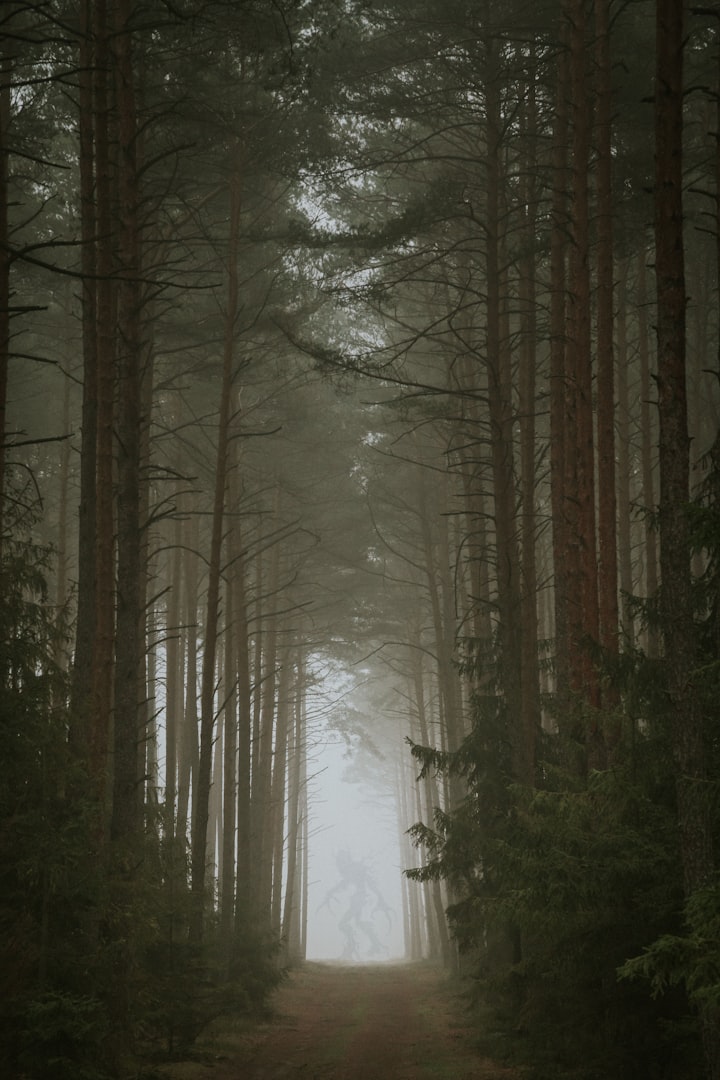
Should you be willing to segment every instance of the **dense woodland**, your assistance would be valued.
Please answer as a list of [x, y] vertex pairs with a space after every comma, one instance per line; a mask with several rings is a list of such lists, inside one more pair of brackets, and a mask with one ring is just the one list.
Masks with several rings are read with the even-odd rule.
[[[86, 1080], [149, 1075], [152, 1061], [185, 1053], [214, 1016], [259, 1009], [285, 970], [305, 956], [311, 804], [307, 759], [319, 724], [332, 723], [352, 750], [350, 769], [394, 797], [406, 868], [403, 886], [406, 957], [437, 961], [466, 977], [482, 1052], [524, 1067], [531, 1079], [720, 1078], [720, 889], [717, 876], [720, 670], [720, 334], [720, 13], [716, 5], [644, 0], [22, 0], [0, 9], [0, 748], [0, 1057], [3, 1077]], [[310, 706], [328, 684], [348, 689], [350, 704], [319, 718]]]

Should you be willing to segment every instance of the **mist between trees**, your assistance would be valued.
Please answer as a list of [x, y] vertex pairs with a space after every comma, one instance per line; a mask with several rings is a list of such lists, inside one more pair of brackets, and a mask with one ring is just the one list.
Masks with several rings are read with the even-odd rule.
[[[0, 614], [0, 1044], [3, 1075], [52, 1080], [139, 1076], [152, 1060], [184, 1053], [216, 1015], [259, 1011], [284, 971], [307, 955], [310, 862], [321, 841], [322, 745], [330, 740], [344, 748], [344, 782], [382, 810], [396, 853], [405, 957], [437, 961], [467, 979], [480, 1048], [538, 1078], [720, 1078], [720, 912], [717, 873], [720, 668], [718, 650], [720, 22], [715, 5], [575, 0], [319, 0], [31, 1], [3, 4], [0, 22], [0, 528], [2, 591]], [[337, 841], [344, 959], [367, 959], [378, 914], [371, 866]]]

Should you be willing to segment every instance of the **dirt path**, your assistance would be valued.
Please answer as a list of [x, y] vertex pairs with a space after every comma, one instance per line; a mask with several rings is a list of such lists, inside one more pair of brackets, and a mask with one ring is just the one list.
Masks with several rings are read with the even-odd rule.
[[221, 1058], [212, 1066], [166, 1073], [175, 1080], [394, 1080], [512, 1080], [512, 1073], [476, 1056], [471, 1049], [471, 1033], [464, 1023], [462, 1008], [441, 972], [424, 965], [384, 964], [348, 967], [315, 963], [306, 965], [278, 990], [275, 1000], [276, 1015], [272, 1023], [233, 1039], [231, 1032], [220, 1047]]

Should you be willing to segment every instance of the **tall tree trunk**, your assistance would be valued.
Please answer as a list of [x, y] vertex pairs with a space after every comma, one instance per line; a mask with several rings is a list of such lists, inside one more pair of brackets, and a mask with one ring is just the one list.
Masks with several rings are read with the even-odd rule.
[[[157, 606], [154, 598], [150, 596], [150, 584], [155, 578], [158, 569], [155, 551], [156, 539], [153, 528], [151, 502], [151, 433], [155, 371], [152, 329], [147, 292], [142, 289], [142, 300], [140, 374], [139, 490], [140, 547], [139, 552], [140, 568], [138, 630], [140, 649], [138, 680], [138, 738], [137, 767], [140, 780], [138, 796], [140, 809], [145, 813], [145, 826], [153, 835], [158, 832], [157, 811], [159, 803], [158, 778], [158, 750], [156, 700], [157, 642], [155, 631], [157, 623]], [[141, 249], [140, 265], [144, 264], [143, 254]]]
[[567, 32], [563, 27], [558, 64], [552, 159], [552, 224], [550, 246], [550, 456], [552, 543], [554, 578], [555, 682], [559, 718], [567, 713], [567, 693], [570, 683], [569, 603], [570, 583], [568, 559], [569, 550], [565, 503], [568, 445], [565, 417], [565, 399], [568, 388], [566, 357], [567, 349], [565, 332], [567, 239], [569, 224], [567, 200], [568, 178], [568, 141], [569, 55], [565, 40]]
[[522, 646], [520, 574], [514, 469], [511, 359], [507, 336], [501, 333], [502, 305], [500, 289], [500, 254], [501, 248], [500, 217], [501, 125], [496, 48], [489, 23], [486, 27], [485, 48], [486, 65], [484, 87], [486, 102], [486, 212], [485, 223], [487, 310], [486, 348], [494, 514], [497, 587], [499, 673], [498, 685], [505, 702], [514, 776], [527, 783], [529, 765], [526, 761], [521, 728]]
[[94, 60], [92, 7], [90, 0], [82, 0], [79, 57], [79, 158], [80, 192], [82, 357], [83, 363], [80, 468], [80, 494], [78, 510], [77, 607], [74, 660], [71, 694], [72, 702], [69, 741], [75, 758], [87, 761], [89, 738], [90, 685], [87, 676], [95, 634], [96, 551], [95, 544], [96, 504], [98, 355], [97, 324], [95, 175], [93, 66]]
[[303, 698], [303, 740], [301, 766], [300, 793], [300, 813], [302, 825], [299, 839], [301, 850], [301, 858], [299, 864], [300, 886], [298, 890], [299, 952], [300, 957], [304, 959], [307, 954], [309, 880], [309, 806], [307, 760], [307, 722], [305, 701]]
[[406, 853], [408, 848], [406, 830], [403, 782], [403, 773], [406, 768], [401, 754], [395, 766], [395, 798], [397, 810], [396, 815], [398, 834], [398, 850], [400, 854], [401, 878], [401, 911], [403, 942], [403, 955], [406, 960], [413, 961], [420, 958], [413, 946], [411, 911], [411, 899], [409, 890], [413, 887], [404, 871], [409, 865]]
[[[268, 607], [263, 619], [262, 678], [260, 687], [255, 690], [261, 697], [261, 708], [259, 716], [259, 746], [257, 772], [253, 780], [252, 803], [253, 819], [256, 823], [258, 847], [256, 889], [254, 897], [254, 914], [259, 923], [267, 928], [271, 913], [272, 895], [272, 844], [273, 840], [272, 785], [272, 771], [275, 736], [278, 638], [278, 595], [280, 575], [280, 547], [276, 543], [271, 552], [267, 583]], [[276, 493], [275, 510], [277, 515], [279, 501]]]
[[[430, 939], [437, 944], [438, 953], [445, 967], [449, 968], [453, 961], [453, 952], [450, 940], [440, 879], [427, 883], [426, 892], [430, 901], [428, 912], [429, 930]], [[416, 639], [416, 648], [411, 649], [412, 676], [410, 684], [411, 698], [420, 746], [430, 746], [430, 739], [427, 718], [423, 672], [422, 653], [419, 640]], [[422, 810], [419, 818], [433, 828], [435, 810], [440, 808], [439, 792], [433, 774], [428, 771], [422, 783], [423, 792], [419, 794]]]
[[10, 95], [12, 60], [6, 53], [10, 41], [6, 41], [4, 45], [0, 43], [0, 560], [2, 559], [5, 525], [4, 521], [7, 420], [7, 400], [10, 350], [10, 256], [8, 211], [9, 205], [9, 134], [11, 115], [11, 99]]
[[464, 734], [464, 723], [462, 713], [462, 697], [461, 686], [456, 667], [456, 639], [457, 615], [454, 564], [456, 555], [451, 549], [450, 541], [449, 516], [445, 511], [439, 515], [438, 526], [438, 580], [441, 611], [443, 674], [446, 681], [444, 696], [446, 707], [446, 726], [448, 737], [448, 746], [451, 751], [458, 749], [462, 742]]
[[[68, 595], [69, 541], [68, 532], [68, 511], [71, 456], [71, 443], [69, 437], [65, 437], [61, 444], [59, 461], [58, 524], [55, 594], [55, 603], [60, 621], [67, 619]], [[67, 434], [71, 430], [70, 385], [70, 378], [64, 378], [62, 413], [63, 432]], [[65, 641], [59, 638], [56, 644], [55, 653], [56, 662], [65, 670], [68, 662], [67, 647]]]
[[301, 649], [299, 650], [295, 677], [295, 690], [293, 704], [293, 731], [292, 744], [289, 748], [288, 820], [288, 835], [286, 881], [284, 893], [282, 924], [282, 940], [286, 960], [295, 963], [301, 960], [298, 910], [302, 899], [301, 893], [302, 885], [300, 872], [302, 851], [301, 846], [302, 827], [301, 798], [305, 733], [304, 728], [305, 665]]
[[238, 514], [234, 527], [235, 540], [238, 550], [238, 555], [233, 564], [233, 575], [236, 654], [238, 723], [237, 845], [236, 932], [240, 932], [249, 916], [252, 891], [252, 879], [256, 869], [252, 860], [251, 837], [252, 743], [252, 692], [250, 670], [250, 633], [248, 621], [245, 555]]
[[[214, 899], [217, 889], [218, 882], [222, 880], [222, 845], [221, 840], [224, 763], [224, 728], [225, 716], [220, 697], [213, 741], [207, 836], [206, 859], [210, 880], [210, 891]], [[222, 692], [224, 682], [222, 652], [218, 649], [215, 685]]]
[[[413, 853], [413, 847], [407, 832], [411, 825], [422, 818], [421, 808], [411, 810], [411, 798], [419, 795], [407, 762], [401, 759], [398, 768], [398, 777], [397, 782], [400, 825], [400, 851], [403, 870], [413, 869], [417, 858]], [[425, 955], [421, 908], [423, 893], [427, 884], [420, 885], [408, 880], [405, 896], [407, 903], [406, 923], [407, 929], [406, 946], [410, 960], [420, 960]], [[437, 959], [440, 954], [439, 941], [434, 933], [432, 924], [427, 923], [425, 927], [427, 935], [427, 953]]]
[[206, 881], [206, 855], [213, 742], [215, 723], [215, 680], [218, 631], [221, 562], [228, 463], [228, 441], [234, 368], [234, 340], [238, 306], [238, 252], [241, 198], [240, 176], [235, 172], [229, 183], [230, 209], [228, 263], [228, 287], [225, 319], [222, 379], [217, 447], [204, 643], [201, 683], [200, 744], [196, 788], [194, 792], [193, 805], [191, 868], [193, 907], [190, 931], [191, 940], [197, 943], [202, 939], [203, 933]]
[[270, 808], [271, 829], [270, 827], [272, 872], [271, 923], [273, 933], [280, 933], [282, 922], [283, 863], [286, 813], [286, 791], [289, 725], [291, 710], [291, 679], [293, 667], [290, 649], [286, 647], [281, 665], [278, 689], [277, 715]]
[[185, 622], [186, 628], [184, 644], [185, 662], [185, 698], [182, 727], [179, 733], [178, 742], [177, 818], [176, 835], [185, 843], [187, 839], [191, 787], [196, 790], [198, 747], [198, 594], [198, 576], [197, 551], [199, 528], [197, 516], [191, 515], [186, 524], [186, 543], [184, 565], [185, 589]]
[[571, 665], [571, 686], [589, 712], [585, 732], [588, 763], [593, 767], [601, 766], [604, 758], [603, 739], [598, 710], [600, 702], [597, 665], [593, 650], [599, 642], [599, 608], [595, 517], [594, 446], [592, 392], [589, 203], [588, 183], [591, 115], [587, 75], [586, 0], [569, 0], [566, 7], [570, 29], [571, 169], [571, 216], [572, 238], [569, 263], [567, 299], [567, 424], [565, 500], [568, 533], [567, 538], [573, 576], [569, 600]]
[[[222, 848], [220, 885], [220, 933], [222, 945], [227, 961], [231, 960], [234, 924], [236, 870], [237, 782], [238, 707], [235, 638], [236, 634], [234, 604], [234, 583], [230, 580], [226, 585], [225, 594], [224, 723], [224, 761], [221, 844]], [[228, 544], [230, 560], [233, 554], [232, 533]]]
[[[638, 341], [640, 368], [641, 436], [642, 476], [642, 500], [645, 511], [645, 594], [648, 600], [655, 600], [658, 587], [658, 547], [656, 526], [654, 521], [655, 509], [655, 484], [653, 454], [654, 449], [653, 428], [651, 409], [651, 381], [649, 333], [647, 311], [648, 300], [646, 278], [646, 253], [643, 249], [638, 256]], [[660, 652], [658, 623], [654, 617], [648, 623], [646, 649], [649, 657], [658, 657]]]
[[632, 609], [627, 599], [634, 594], [632, 555], [632, 533], [630, 509], [633, 499], [631, 476], [631, 420], [629, 374], [629, 360], [627, 344], [627, 279], [628, 265], [627, 260], [623, 266], [618, 285], [617, 339], [618, 401], [618, 451], [617, 458], [618, 490], [618, 540], [620, 587], [623, 597], [621, 623], [623, 635], [630, 649], [635, 648], [635, 630]]
[[[676, 772], [677, 802], [685, 894], [688, 898], [712, 880], [714, 869], [712, 826], [713, 818], [706, 778], [706, 762], [701, 712], [692, 680], [696, 661], [696, 638], [693, 613], [688, 507], [689, 497], [690, 441], [688, 436], [685, 349], [685, 316], [687, 299], [685, 291], [682, 187], [684, 5], [672, 0], [656, 0], [656, 26], [655, 136], [656, 140], [655, 219], [658, 366], [657, 376], [660, 440], [660, 500], [661, 618], [669, 716]], [[709, 1004], [700, 1007], [707, 1076], [712, 1080], [720, 1076], [720, 1032], [717, 1009]]]
[[116, 73], [116, 102], [118, 121], [117, 197], [118, 201], [120, 282], [118, 292], [117, 374], [118, 396], [117, 437], [117, 578], [114, 686], [112, 837], [126, 842], [136, 834], [140, 819], [141, 778], [138, 774], [139, 704], [142, 693], [140, 679], [145, 650], [144, 606], [141, 585], [142, 531], [146, 524], [140, 517], [141, 494], [142, 388], [143, 347], [141, 339], [141, 314], [138, 165], [136, 160], [137, 130], [131, 32], [129, 27], [131, 0], [116, 0], [113, 67]]
[[113, 432], [114, 418], [116, 298], [114, 284], [111, 139], [111, 109], [112, 87], [109, 78], [111, 70], [106, 0], [98, 0], [93, 9], [93, 24], [96, 46], [94, 71], [95, 175], [97, 250], [96, 268], [97, 278], [96, 324], [97, 328], [97, 447], [96, 455], [94, 543], [96, 556], [95, 609], [91, 675], [92, 699], [89, 739], [90, 774], [104, 819], [105, 812], [110, 724], [112, 699], [115, 596], [114, 579]]
[[410, 819], [408, 807], [408, 790], [414, 783], [413, 767], [403, 746], [398, 754], [395, 766], [395, 801], [397, 810], [398, 847], [401, 873], [401, 897], [402, 909], [401, 913], [405, 959], [416, 960], [421, 958], [418, 948], [418, 941], [415, 933], [414, 912], [413, 902], [419, 890], [418, 885], [407, 878], [406, 871], [417, 865], [417, 857], [413, 855], [413, 845], [407, 831], [413, 823]]
[[[597, 405], [599, 600], [600, 644], [612, 657], [618, 653], [618, 626], [619, 622], [616, 524], [617, 512], [615, 454], [615, 411], [613, 334], [614, 322], [613, 300], [614, 292], [612, 164], [612, 97], [609, 0], [595, 0], [596, 52], [596, 240], [597, 260], [596, 270], [597, 324]], [[604, 689], [604, 704], [616, 704], [609, 683]]]
[[179, 736], [183, 729], [183, 703], [184, 667], [181, 648], [182, 632], [181, 628], [182, 548], [182, 522], [177, 509], [172, 524], [172, 544], [168, 553], [168, 588], [166, 609], [165, 646], [166, 684], [165, 707], [165, 831], [171, 839], [175, 833], [175, 817], [177, 793], [178, 751]]
[[252, 682], [250, 732], [251, 762], [250, 766], [251, 784], [249, 834], [250, 857], [249, 861], [250, 911], [253, 919], [257, 918], [262, 854], [263, 800], [261, 796], [263, 774], [260, 767], [262, 746], [261, 729], [261, 712], [264, 699], [263, 692], [264, 683], [263, 672], [265, 649], [264, 641], [265, 625], [265, 553], [261, 547], [254, 558], [254, 582], [253, 613], [254, 631], [252, 645]]
[[524, 254], [519, 267], [519, 292], [521, 327], [519, 393], [522, 539], [521, 572], [522, 641], [520, 742], [518, 754], [519, 776], [523, 783], [534, 787], [537, 736], [540, 724], [537, 593], [538, 589], [536, 525], [536, 382], [537, 356], [536, 276], [535, 253], [537, 218], [537, 199], [533, 169], [536, 158], [537, 130], [537, 113], [535, 97], [535, 61], [533, 56], [528, 87], [528, 98], [524, 112], [524, 123], [527, 146], [525, 157], [524, 201], [526, 208], [524, 224]]
[[468, 689], [477, 691], [488, 677], [487, 662], [493, 651], [493, 634], [491, 612], [487, 529], [485, 499], [482, 488], [482, 471], [476, 458], [481, 419], [478, 398], [477, 374], [470, 356], [465, 354], [458, 367], [460, 374], [458, 384], [463, 393], [461, 401], [464, 424], [462, 435], [463, 446], [458, 452], [463, 490], [466, 527], [465, 549], [466, 554], [470, 615], [468, 622], [470, 633], [470, 644], [467, 650], [470, 668], [467, 678]]
[[[454, 613], [448, 624], [449, 610], [448, 573], [444, 573], [438, 565], [444, 554], [436, 554], [431, 527], [430, 503], [427, 497], [425, 477], [421, 466], [419, 473], [419, 493], [418, 508], [420, 519], [424, 563], [431, 608], [435, 641], [436, 669], [439, 691], [439, 710], [443, 743], [443, 748], [453, 753], [460, 747], [460, 727], [458, 713], [458, 700], [457, 675], [453, 662], [455, 631]], [[463, 785], [460, 776], [452, 775], [444, 778], [447, 785], [447, 796], [446, 805], [453, 806], [459, 803], [463, 794]], [[444, 576], [446, 589], [441, 586]], [[446, 520], [442, 520], [442, 526], [446, 526]]]
[[147, 607], [146, 627], [147, 647], [145, 660], [144, 681], [146, 688], [145, 700], [141, 705], [143, 739], [145, 746], [141, 764], [144, 760], [144, 776], [146, 787], [146, 828], [156, 834], [158, 833], [159, 785], [158, 697], [158, 655], [157, 642], [158, 610], [153, 604]]

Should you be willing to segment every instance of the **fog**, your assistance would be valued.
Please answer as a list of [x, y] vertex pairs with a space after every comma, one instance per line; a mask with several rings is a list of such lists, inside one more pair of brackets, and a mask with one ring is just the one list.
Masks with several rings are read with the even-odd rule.
[[346, 745], [342, 740], [330, 737], [315, 750], [311, 784], [309, 867], [308, 938], [308, 959], [364, 963], [402, 958], [404, 950], [402, 927], [401, 870], [398, 842], [398, 830], [394, 801], [389, 794], [352, 781], [352, 762], [348, 759]]

